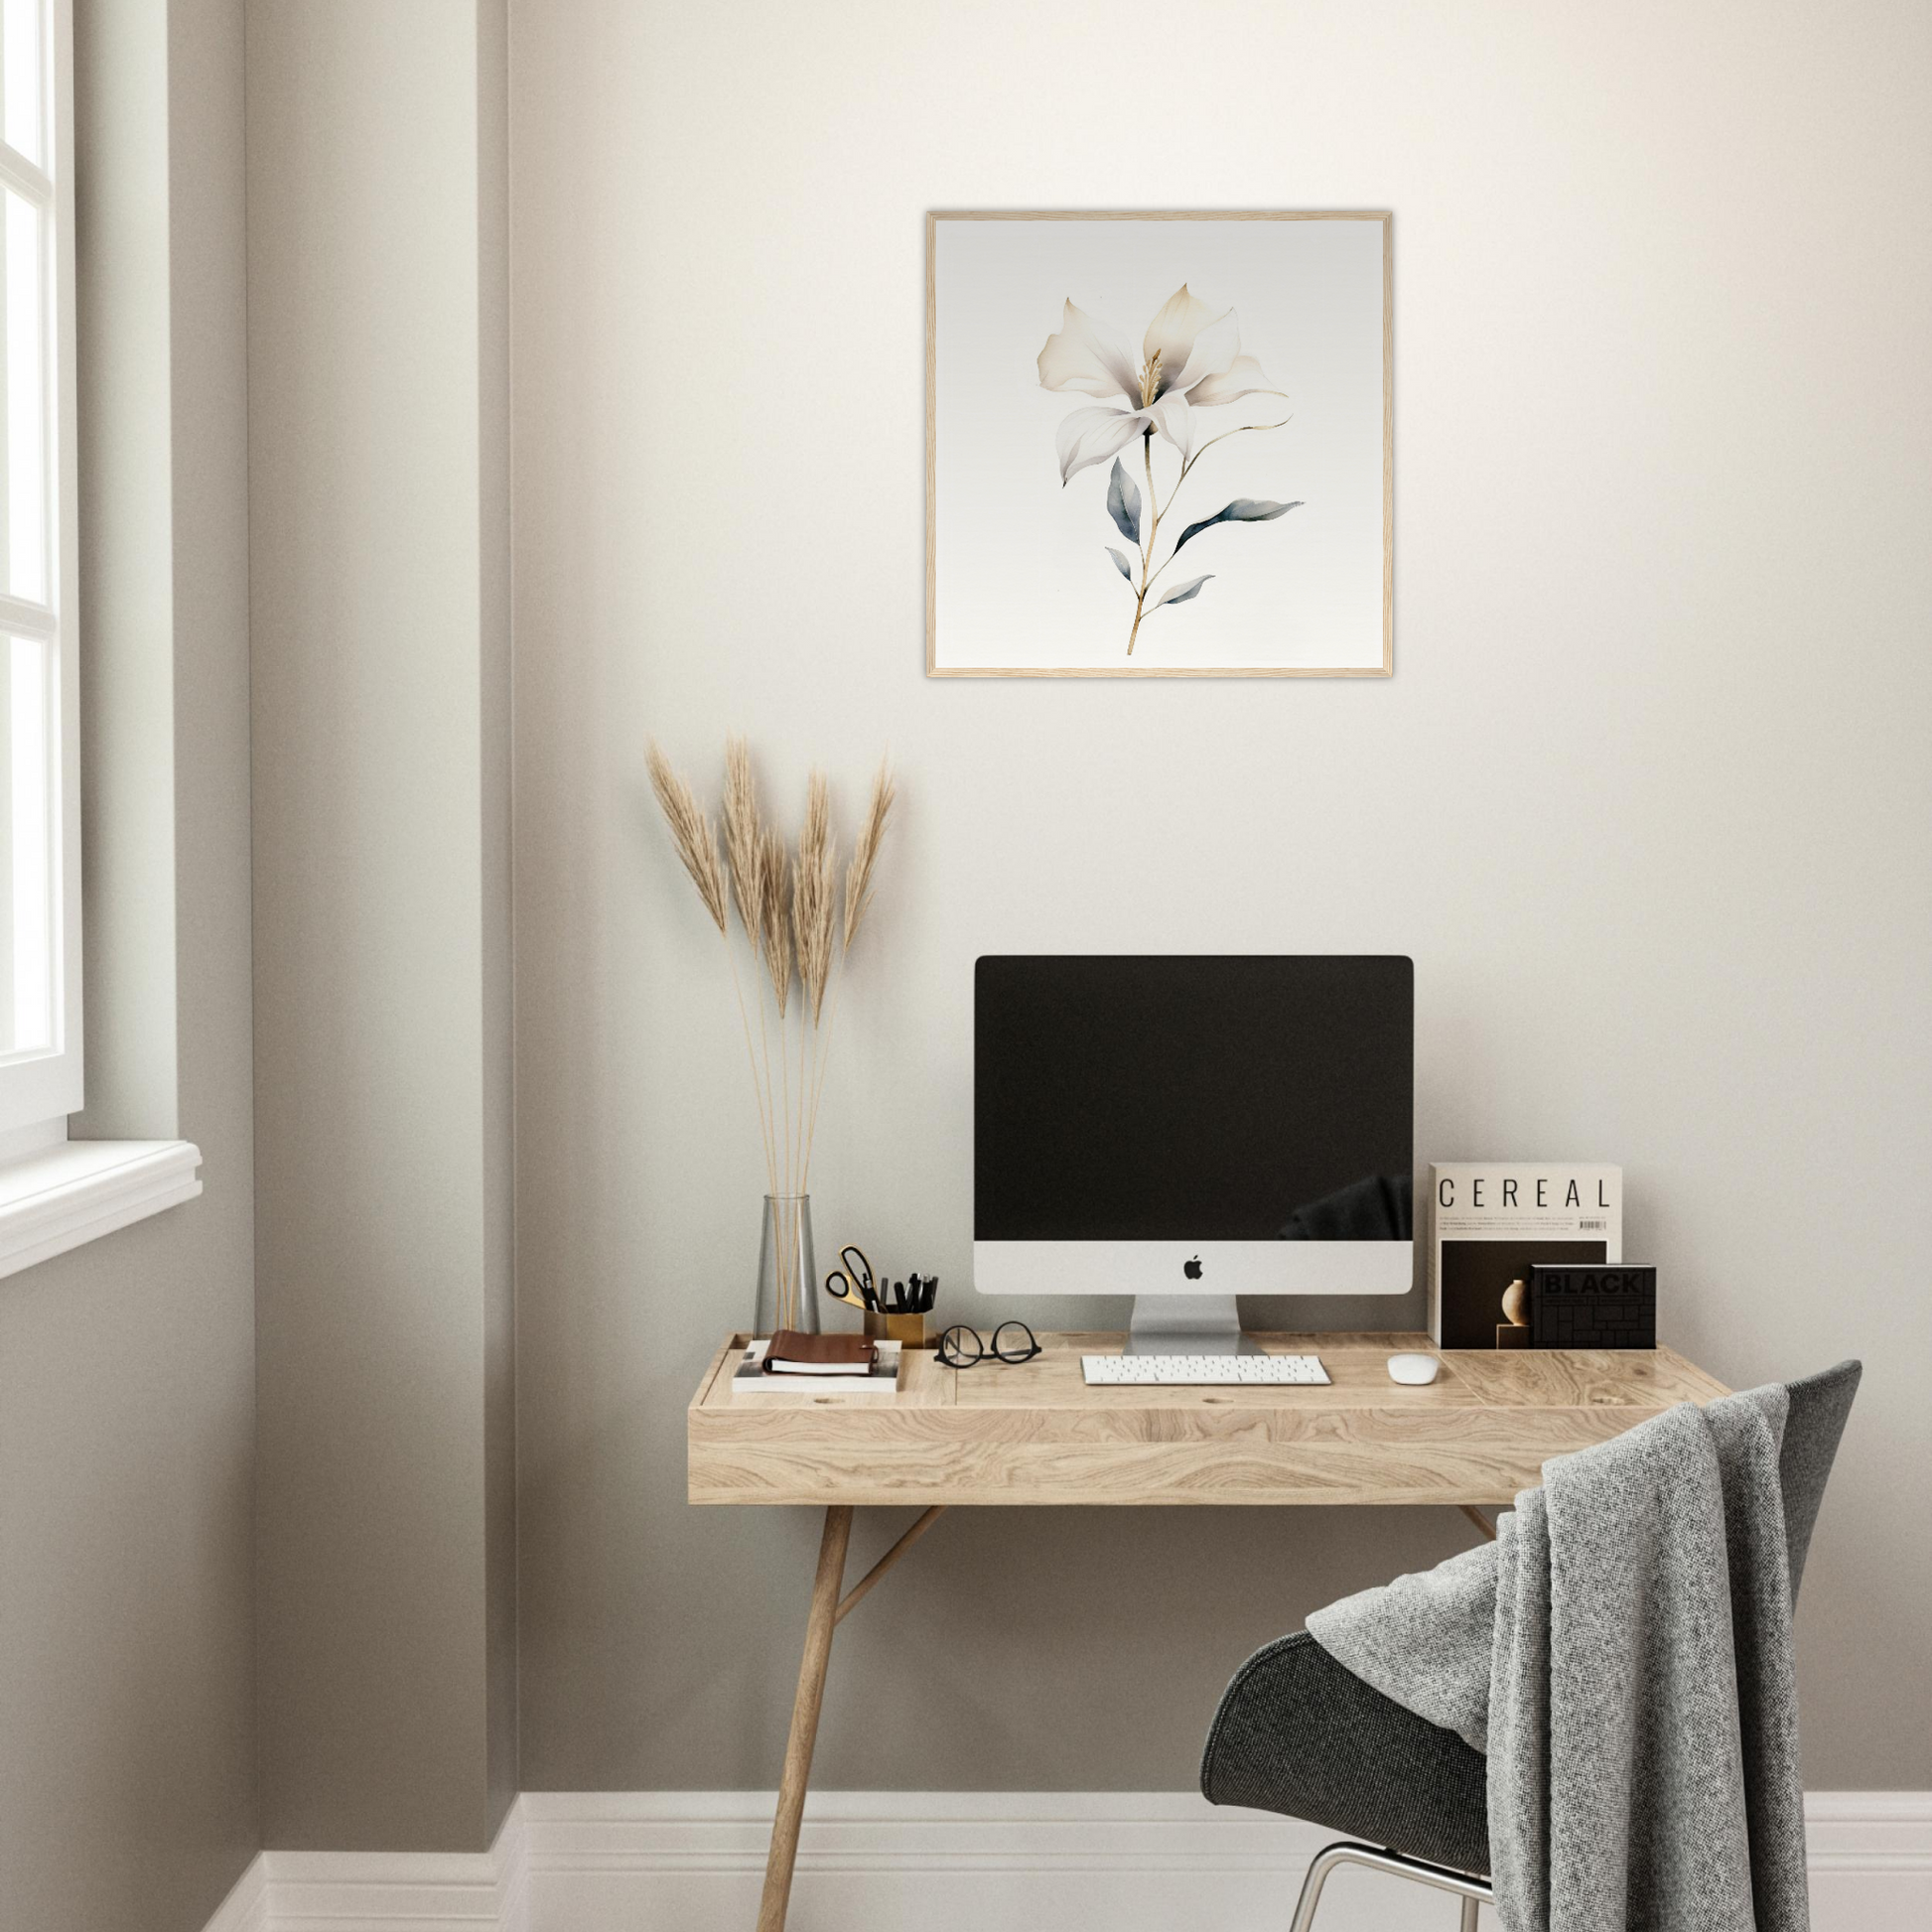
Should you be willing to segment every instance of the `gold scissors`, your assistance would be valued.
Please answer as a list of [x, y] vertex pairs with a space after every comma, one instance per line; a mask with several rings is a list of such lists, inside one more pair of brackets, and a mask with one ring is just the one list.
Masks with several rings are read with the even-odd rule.
[[868, 1312], [877, 1311], [879, 1302], [874, 1273], [869, 1260], [858, 1247], [849, 1244], [840, 1250], [841, 1269], [833, 1271], [825, 1280], [825, 1292], [833, 1298]]

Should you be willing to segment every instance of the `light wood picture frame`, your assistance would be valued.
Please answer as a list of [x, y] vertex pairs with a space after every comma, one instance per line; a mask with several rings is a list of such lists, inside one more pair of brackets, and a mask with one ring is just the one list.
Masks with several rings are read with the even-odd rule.
[[1387, 210], [1099, 211], [945, 210], [926, 215], [926, 670], [933, 677], [1386, 677], [1393, 673], [1393, 217]]

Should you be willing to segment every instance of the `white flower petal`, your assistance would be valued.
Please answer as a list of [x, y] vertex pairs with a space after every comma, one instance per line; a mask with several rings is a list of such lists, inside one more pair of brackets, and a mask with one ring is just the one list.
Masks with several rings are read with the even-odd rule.
[[1133, 406], [1141, 401], [1138, 374], [1126, 345], [1118, 336], [1075, 307], [1070, 300], [1065, 301], [1062, 331], [1048, 338], [1037, 358], [1039, 384], [1050, 391], [1072, 391], [1100, 397], [1122, 396]]
[[[1213, 312], [1183, 284], [1157, 314], [1147, 330], [1143, 347], [1144, 360], [1151, 362], [1158, 353], [1161, 359], [1163, 389], [1174, 386], [1173, 380], [1187, 364], [1197, 336], [1213, 319]], [[1208, 373], [1204, 367], [1196, 376]]]
[[1076, 410], [1062, 420], [1056, 435], [1056, 447], [1063, 484], [1083, 468], [1108, 460], [1128, 445], [1146, 425], [1146, 412], [1119, 410], [1097, 406]]
[[1230, 308], [1224, 315], [1205, 324], [1195, 337], [1184, 364], [1174, 371], [1173, 381], [1163, 386], [1187, 391], [1207, 379], [1227, 371], [1238, 357], [1240, 349], [1239, 326], [1236, 312]]
[[1193, 428], [1188, 398], [1177, 389], [1159, 397], [1147, 413], [1160, 433], [1178, 448], [1183, 466], [1193, 455]]
[[1255, 356], [1242, 354], [1236, 356], [1231, 366], [1223, 373], [1209, 375], [1187, 390], [1189, 403], [1197, 407], [1222, 405], [1253, 393], [1285, 394], [1273, 387]]

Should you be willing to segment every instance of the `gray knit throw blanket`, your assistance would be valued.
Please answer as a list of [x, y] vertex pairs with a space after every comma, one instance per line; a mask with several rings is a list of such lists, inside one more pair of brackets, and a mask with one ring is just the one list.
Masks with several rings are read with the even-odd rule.
[[1522, 1493], [1493, 1544], [1330, 1605], [1308, 1618], [1309, 1632], [1343, 1665], [1405, 1707], [1488, 1752], [1487, 1804], [1496, 1903], [1505, 1932], [1809, 1932], [1789, 1576], [1778, 1459], [1788, 1400], [1777, 1385], [1668, 1412], [1605, 1444], [1545, 1463], [1543, 1488]]

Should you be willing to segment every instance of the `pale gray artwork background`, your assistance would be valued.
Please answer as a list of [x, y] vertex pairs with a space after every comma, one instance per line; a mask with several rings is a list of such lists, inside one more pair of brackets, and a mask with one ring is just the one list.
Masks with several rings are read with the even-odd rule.
[[[1383, 660], [1383, 224], [1378, 220], [962, 220], [935, 222], [935, 668], [1379, 668]], [[1220, 526], [1195, 538], [1165, 583], [1214, 573], [1198, 597], [1149, 617], [1130, 659], [1126, 655], [1135, 598], [1105, 551], [1122, 541], [1105, 508], [1109, 463], [1059, 483], [1053, 435], [1064, 416], [1093, 399], [1040, 388], [1035, 361], [1069, 300], [1125, 339], [1138, 357], [1147, 323], [1183, 282], [1214, 311], [1237, 310], [1242, 344], [1288, 400], [1262, 394], [1198, 413], [1207, 434], [1293, 415], [1286, 428], [1234, 437], [1203, 455], [1170, 513], [1174, 533], [1242, 496], [1303, 503], [1271, 523]], [[1179, 466], [1172, 445], [1155, 440], [1156, 480], [1164, 501]], [[1123, 467], [1146, 488], [1139, 440], [1122, 453]]]

